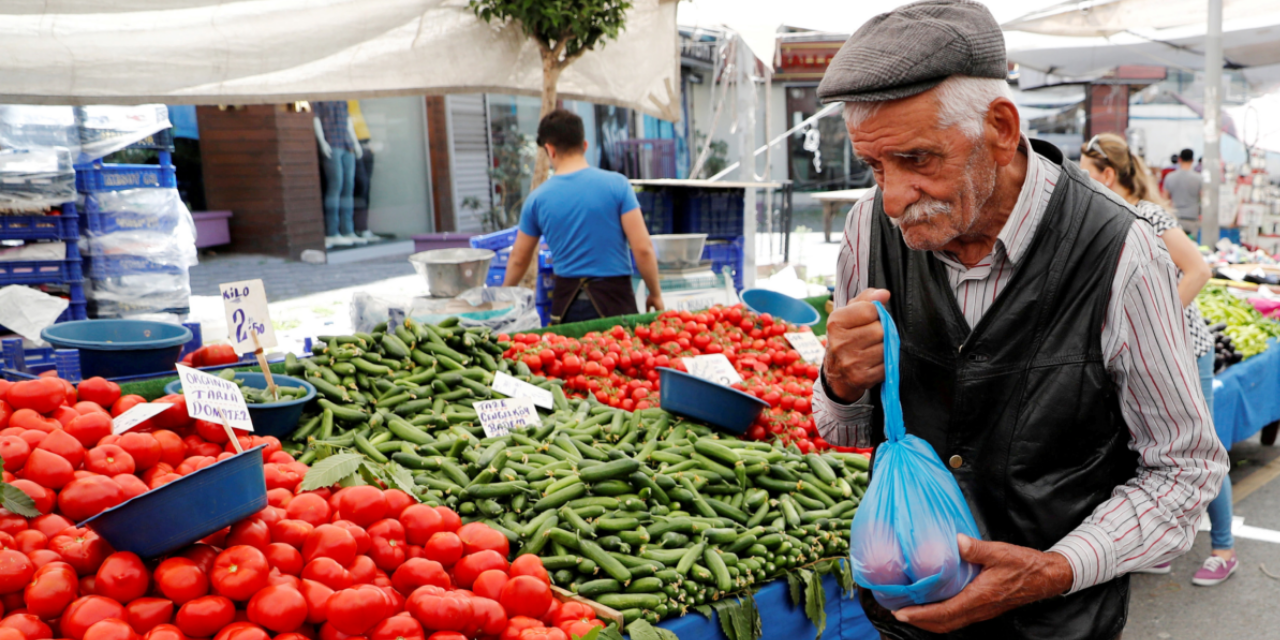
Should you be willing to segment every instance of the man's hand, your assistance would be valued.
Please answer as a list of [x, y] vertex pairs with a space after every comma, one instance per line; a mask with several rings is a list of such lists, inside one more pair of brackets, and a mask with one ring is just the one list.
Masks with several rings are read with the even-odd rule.
[[825, 360], [825, 367], [828, 385], [838, 398], [845, 402], [855, 402], [865, 391], [884, 381], [884, 366], [883, 331], [874, 302], [888, 303], [890, 295], [886, 289], [866, 289], [844, 307], [832, 311], [827, 322], [828, 345]]
[[664, 304], [662, 298], [661, 292], [650, 292], [646, 299], [646, 307], [648, 311], [654, 311], [661, 312], [665, 310]]
[[332, 147], [327, 142], [323, 140], [319, 140], [319, 143], [322, 155], [326, 158], [332, 158]]
[[1066, 558], [1060, 554], [1040, 551], [1004, 543], [980, 541], [959, 534], [959, 552], [962, 559], [982, 567], [978, 576], [958, 594], [949, 600], [928, 605], [907, 607], [893, 613], [900, 621], [934, 633], [945, 633], [996, 617], [1012, 609], [1066, 592], [1073, 584], [1073, 572]]

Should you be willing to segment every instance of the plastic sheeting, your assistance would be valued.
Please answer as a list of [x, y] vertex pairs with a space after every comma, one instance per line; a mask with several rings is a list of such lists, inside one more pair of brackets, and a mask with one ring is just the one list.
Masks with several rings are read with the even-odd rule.
[[[542, 79], [539, 49], [515, 24], [493, 26], [476, 19], [463, 0], [124, 0], [107, 3], [99, 0], [0, 0], [0, 52], [6, 71], [0, 75], [0, 102], [55, 104], [129, 104], [151, 102], [178, 104], [241, 104], [467, 92], [492, 92], [540, 95]], [[586, 54], [565, 70], [558, 83], [560, 97], [633, 108], [670, 121], [680, 119], [678, 39], [675, 0], [634, 0], [624, 33], [598, 50]]]
[[1280, 419], [1280, 341], [1273, 340], [1265, 352], [1228, 368], [1215, 377], [1213, 388], [1214, 398], [1214, 424], [1220, 439], [1228, 447], [1237, 442], [1247, 439], [1267, 425]]

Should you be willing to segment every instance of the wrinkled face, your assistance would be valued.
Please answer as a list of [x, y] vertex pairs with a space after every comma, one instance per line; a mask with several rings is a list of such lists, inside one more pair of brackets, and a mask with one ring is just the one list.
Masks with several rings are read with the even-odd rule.
[[938, 104], [931, 91], [885, 104], [874, 114], [848, 129], [855, 153], [872, 168], [877, 183], [883, 193], [884, 208], [892, 223], [900, 229], [907, 245], [915, 250], [937, 250], [972, 230], [995, 187], [997, 165], [985, 143], [985, 136], [975, 143], [956, 127], [938, 129]]

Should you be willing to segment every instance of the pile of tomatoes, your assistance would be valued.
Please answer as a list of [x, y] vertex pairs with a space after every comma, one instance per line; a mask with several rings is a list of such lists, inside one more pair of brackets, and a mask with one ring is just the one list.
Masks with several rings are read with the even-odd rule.
[[717, 306], [701, 312], [665, 311], [649, 324], [641, 324], [630, 330], [617, 326], [606, 332], [592, 332], [579, 339], [549, 334], [519, 334], [499, 337], [513, 342], [505, 357], [522, 362], [538, 374], [565, 380], [565, 391], [579, 398], [591, 393], [602, 403], [627, 410], [638, 410], [659, 405], [660, 382], [659, 367], [686, 370], [682, 358], [710, 354], [723, 354], [734, 366], [744, 382], [732, 386], [770, 403], [746, 435], [754, 440], [778, 439], [786, 443], [793, 443], [805, 453], [828, 446], [817, 434], [812, 417], [811, 390], [820, 373], [819, 366], [804, 362], [783, 336], [787, 333], [810, 331], [762, 314], [757, 314], [740, 304], [728, 307]]
[[112, 417], [145, 400], [137, 396], [122, 396], [118, 386], [96, 377], [76, 386], [52, 377], [13, 384], [0, 381], [0, 445], [4, 481], [29, 496], [35, 510], [29, 518], [0, 508], [0, 640], [192, 640], [203, 637], [218, 640], [567, 640], [602, 625], [587, 608], [555, 602], [546, 570], [536, 556], [526, 555], [509, 562], [510, 544], [504, 535], [482, 523], [465, 524], [450, 508], [425, 506], [404, 492], [366, 486], [298, 491], [308, 469], [282, 450], [275, 438], [236, 434], [244, 449], [264, 444], [268, 507], [166, 558], [147, 562], [130, 552], [116, 552], [90, 529], [74, 526], [105, 509], [227, 457], [235, 450], [222, 426], [191, 420], [180, 395], [159, 399], [175, 405], [121, 436], [112, 433]]

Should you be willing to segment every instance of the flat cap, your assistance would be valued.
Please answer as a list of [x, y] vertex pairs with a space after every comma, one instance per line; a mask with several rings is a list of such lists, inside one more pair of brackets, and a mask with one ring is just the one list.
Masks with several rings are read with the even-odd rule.
[[982, 4], [967, 0], [925, 0], [910, 4], [872, 18], [850, 37], [831, 61], [817, 91], [821, 102], [863, 102], [901, 99], [929, 90], [953, 75], [1007, 79], [1006, 55], [1002, 31], [989, 10]]

